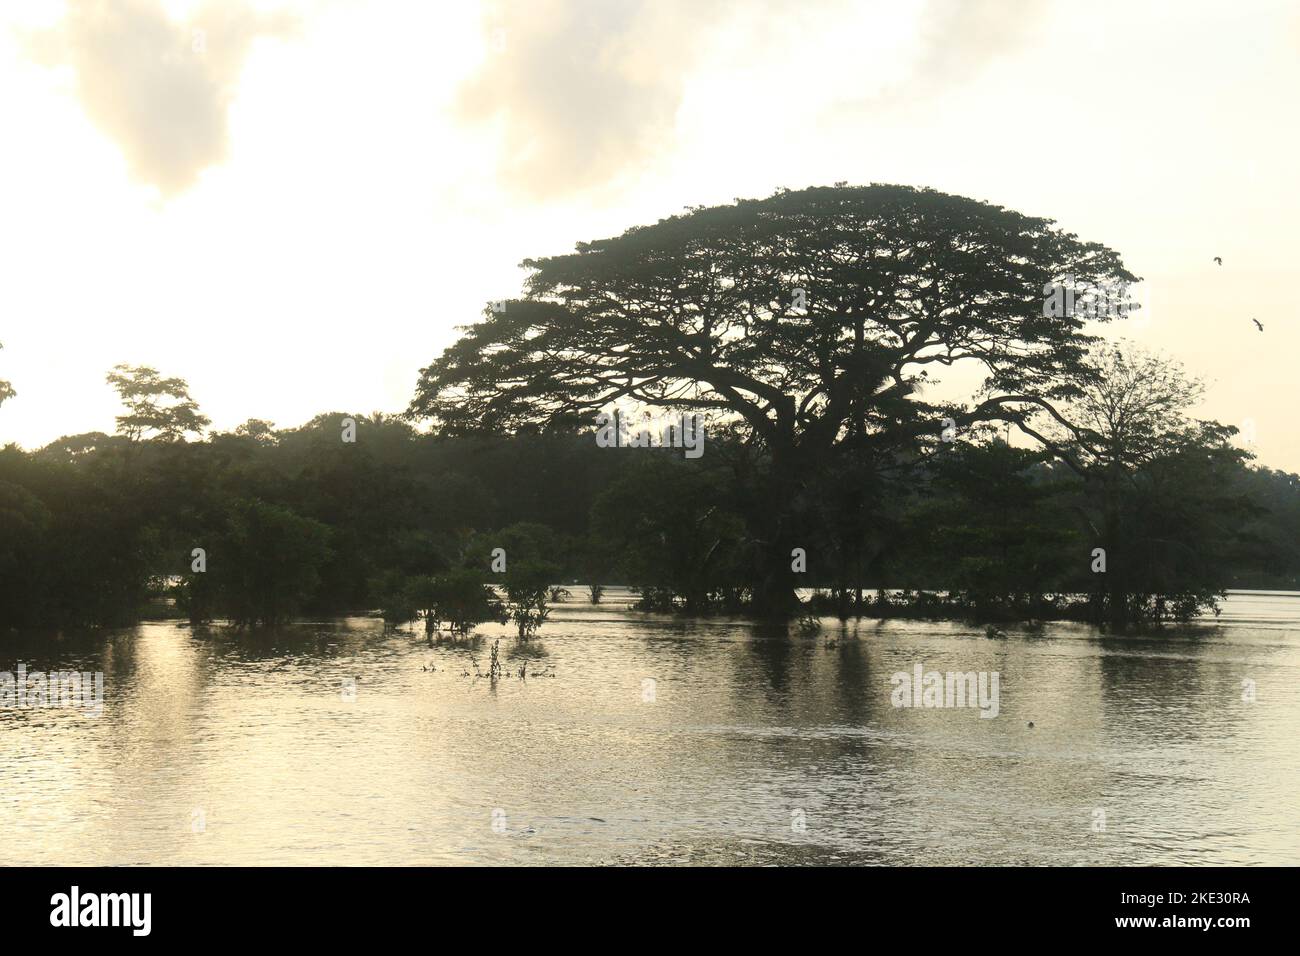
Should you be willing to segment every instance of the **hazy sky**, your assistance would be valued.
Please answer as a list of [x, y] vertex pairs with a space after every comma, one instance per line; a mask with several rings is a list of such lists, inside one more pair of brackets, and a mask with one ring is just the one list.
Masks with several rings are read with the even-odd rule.
[[506, 3], [350, 2], [5, 2], [0, 11], [0, 371], [19, 394], [0, 409], [0, 439], [35, 447], [63, 434], [112, 429], [117, 406], [103, 375], [115, 363], [149, 364], [183, 378], [218, 429], [258, 416], [292, 427], [325, 410], [401, 411], [412, 394], [418, 370], [456, 337], [454, 326], [476, 321], [485, 301], [518, 293], [523, 257], [554, 253], [698, 205], [837, 181], [921, 184], [1057, 219], [1063, 227], [1116, 248], [1148, 287], [1147, 322], [1122, 334], [1175, 357], [1210, 383], [1202, 413], [1239, 426], [1251, 419], [1260, 462], [1300, 472], [1296, 371], [1300, 318], [1290, 288], [1299, 250], [1296, 95], [1300, 88], [1300, 3], [1260, 0], [1233, 3], [1033, 0], [520, 0]]

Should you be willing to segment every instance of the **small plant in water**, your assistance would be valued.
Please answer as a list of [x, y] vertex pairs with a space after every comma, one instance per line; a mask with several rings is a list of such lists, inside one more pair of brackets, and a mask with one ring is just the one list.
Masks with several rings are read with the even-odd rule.
[[529, 676], [542, 677], [555, 677], [549, 664], [539, 671], [535, 660], [546, 656], [547, 652], [542, 646], [535, 644], [517, 644], [511, 652], [510, 656], [523, 658], [516, 669], [512, 664], [512, 670], [509, 674], [505, 671], [500, 648], [500, 639], [496, 639], [490, 650], [489, 668], [486, 673], [482, 670], [476, 657], [469, 655], [469, 659], [474, 671], [473, 676], [468, 669], [463, 670], [461, 676], [466, 677], [486, 678], [494, 682], [505, 677], [512, 676], [525, 681]]
[[806, 635], [818, 634], [821, 630], [821, 625], [820, 620], [815, 613], [810, 610], [804, 610], [797, 622], [797, 628], [800, 633]]
[[[492, 646], [488, 672], [484, 673], [481, 668], [478, 659], [471, 655], [469, 659], [474, 669], [474, 676], [478, 678], [485, 678], [495, 681], [502, 675], [502, 666], [498, 657], [499, 644], [499, 638]], [[461, 676], [470, 676], [468, 671], [464, 671]]]

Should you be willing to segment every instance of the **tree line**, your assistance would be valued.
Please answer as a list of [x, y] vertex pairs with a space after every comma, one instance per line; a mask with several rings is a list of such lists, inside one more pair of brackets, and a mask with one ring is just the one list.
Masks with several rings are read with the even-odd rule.
[[[637, 587], [643, 608], [699, 613], [749, 613], [767, 561], [748, 511], [770, 465], [740, 438], [719, 432], [696, 462], [671, 449], [598, 448], [592, 430], [564, 433], [527, 432], [494, 438], [429, 436], [398, 418], [330, 413], [294, 429], [276, 430], [259, 421], [197, 441], [139, 440], [97, 433], [68, 437], [31, 453], [11, 445], [0, 451], [0, 625], [7, 627], [115, 626], [135, 623], [167, 597], [192, 621], [227, 620], [246, 624], [381, 610], [394, 623], [417, 619], [464, 633], [482, 621], [506, 616], [491, 586], [512, 587], [515, 604], [543, 617], [549, 586], [582, 586], [581, 598], [598, 600], [602, 584]], [[934, 457], [900, 462], [867, 485], [838, 470], [815, 476], [795, 515], [804, 533], [793, 539], [806, 556], [799, 584], [820, 590], [815, 610], [842, 616], [923, 613], [993, 619], [1072, 617], [1105, 621], [1171, 620], [1202, 610], [1227, 586], [1295, 588], [1300, 582], [1300, 477], [1248, 465], [1239, 454], [1173, 446], [1132, 478], [1091, 484], [1041, 450], [1017, 448], [986, 434], [982, 440], [957, 439]], [[1105, 573], [1092, 571], [1101, 526], [1109, 532]], [[906, 602], [871, 593], [877, 588], [913, 591]], [[356, 443], [340, 441], [344, 420], [356, 421]], [[493, 572], [493, 551], [504, 551], [504, 571]], [[193, 570], [195, 548], [204, 549], [204, 569]], [[521, 634], [535, 627], [524, 610]]]

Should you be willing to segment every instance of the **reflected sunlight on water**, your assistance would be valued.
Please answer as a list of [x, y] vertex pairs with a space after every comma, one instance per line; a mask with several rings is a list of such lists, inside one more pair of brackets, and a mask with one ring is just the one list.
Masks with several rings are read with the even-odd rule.
[[[1163, 637], [1105, 637], [1082, 625], [1053, 625], [1037, 636], [1011, 627], [1005, 640], [987, 640], [981, 628], [953, 623], [868, 621], [809, 637], [777, 634], [734, 619], [686, 620], [630, 612], [613, 591], [600, 607], [569, 598], [540, 632], [551, 676], [476, 680], [468, 654], [358, 619], [249, 633], [158, 624], [77, 639], [0, 641], [0, 670], [72, 669], [105, 672], [105, 713], [96, 719], [70, 710], [0, 709], [0, 738], [6, 755], [0, 821], [9, 863], [106, 864], [736, 863], [1047, 864], [1300, 863], [1300, 593], [1234, 593], [1216, 625]], [[921, 663], [925, 670], [999, 672], [1000, 715], [982, 720], [974, 709], [894, 708], [890, 678]], [[1255, 702], [1243, 701], [1244, 680], [1254, 681]], [[356, 680], [355, 700], [345, 700], [346, 679]], [[487, 643], [474, 654], [486, 669]]]

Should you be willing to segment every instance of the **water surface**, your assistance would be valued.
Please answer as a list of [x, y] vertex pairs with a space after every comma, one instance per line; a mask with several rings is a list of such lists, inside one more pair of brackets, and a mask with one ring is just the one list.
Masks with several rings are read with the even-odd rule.
[[[1082, 625], [1051, 625], [1038, 635], [1012, 628], [1004, 640], [956, 623], [830, 621], [820, 636], [773, 633], [736, 620], [691, 621], [632, 613], [618, 591], [593, 608], [576, 593], [541, 630], [545, 656], [531, 664], [555, 675], [478, 680], [466, 650], [428, 647], [411, 633], [386, 633], [377, 621], [354, 619], [247, 633], [163, 623], [81, 638], [0, 639], [0, 669], [104, 671], [105, 709], [98, 718], [70, 710], [0, 709], [0, 834], [9, 864], [500, 864], [665, 863], [1018, 864], [1299, 864], [1300, 843], [1300, 593], [1235, 592], [1218, 621], [1197, 632], [1156, 638], [1106, 637]], [[975, 709], [896, 708], [891, 703], [891, 674], [924, 670], [999, 672], [999, 716], [984, 720]], [[487, 626], [477, 662], [486, 670], [490, 639], [507, 631]]]

